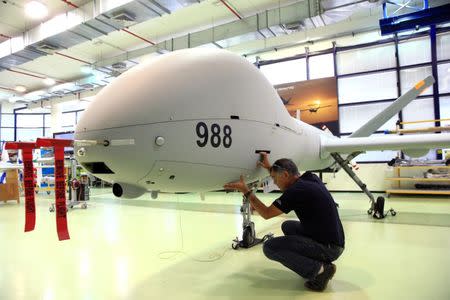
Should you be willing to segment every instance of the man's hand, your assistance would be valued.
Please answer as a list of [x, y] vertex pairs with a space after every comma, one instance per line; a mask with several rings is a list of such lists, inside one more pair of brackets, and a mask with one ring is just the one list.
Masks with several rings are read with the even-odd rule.
[[225, 189], [230, 190], [238, 190], [242, 193], [244, 194], [250, 191], [244, 180], [244, 178], [242, 174], [239, 181], [228, 183], [223, 186]]
[[268, 158], [268, 153], [264, 152], [260, 152], [259, 154], [261, 155], [261, 159], [257, 164], [258, 166], [262, 166], [264, 168], [268, 170], [270, 169], [271, 165]]

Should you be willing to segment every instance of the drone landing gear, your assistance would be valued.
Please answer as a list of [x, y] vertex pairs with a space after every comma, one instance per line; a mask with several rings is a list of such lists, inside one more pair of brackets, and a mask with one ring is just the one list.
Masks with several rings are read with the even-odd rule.
[[243, 199], [243, 203], [240, 209], [241, 213], [243, 217], [243, 229], [242, 240], [239, 240], [237, 236], [233, 241], [232, 247], [235, 251], [240, 248], [250, 248], [254, 246], [264, 242], [269, 239], [273, 237], [272, 233], [267, 234], [262, 239], [256, 237], [255, 230], [255, 226], [253, 222], [251, 222], [251, 213], [250, 202], [248, 198], [244, 196]]
[[335, 160], [346, 172], [354, 181], [369, 198], [371, 205], [367, 212], [371, 216], [373, 212], [373, 217], [378, 219], [382, 219], [390, 213], [392, 216], [396, 216], [396, 212], [393, 208], [388, 209], [386, 214], [384, 213], [384, 209], [385, 197], [380, 196], [375, 200], [373, 195], [367, 188], [367, 187], [358, 177], [348, 165], [348, 160], [344, 160], [338, 153], [331, 153], [331, 155]]

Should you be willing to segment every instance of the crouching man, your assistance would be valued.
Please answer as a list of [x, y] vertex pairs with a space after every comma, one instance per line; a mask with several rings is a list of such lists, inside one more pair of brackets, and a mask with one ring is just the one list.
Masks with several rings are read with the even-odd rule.
[[299, 220], [289, 220], [284, 222], [281, 228], [285, 236], [275, 237], [265, 242], [263, 248], [264, 253], [269, 259], [277, 261], [306, 279], [305, 287], [315, 291], [323, 291], [336, 272], [336, 266], [332, 263], [343, 253], [345, 242], [344, 233], [335, 202], [327, 189], [320, 179], [311, 172], [299, 173], [297, 167], [291, 159], [279, 159], [274, 164], [270, 165], [267, 153], [261, 153], [263, 159], [260, 165], [268, 170], [275, 183], [283, 193], [283, 194], [268, 207], [255, 196], [245, 183], [242, 176], [240, 181], [226, 184], [224, 188], [238, 190], [248, 197], [251, 205], [264, 219], [269, 219], [284, 213], [286, 214], [293, 210], [297, 216]]

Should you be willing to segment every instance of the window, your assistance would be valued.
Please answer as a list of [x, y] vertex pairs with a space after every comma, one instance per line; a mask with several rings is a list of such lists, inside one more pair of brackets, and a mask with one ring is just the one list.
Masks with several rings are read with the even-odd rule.
[[419, 38], [400, 42], [398, 47], [399, 49], [399, 58], [400, 66], [412, 65], [415, 64], [431, 62], [431, 46], [429, 37], [425, 37], [423, 38]]
[[43, 136], [43, 129], [41, 128], [17, 128], [17, 141], [34, 141], [38, 138]]
[[[434, 120], [434, 106], [432, 98], [426, 98], [422, 99], [418, 99], [414, 100], [403, 109], [402, 112], [403, 121], [406, 122], [417, 121], [430, 120]], [[430, 127], [435, 125], [431, 122], [429, 123], [403, 124], [405, 129], [412, 129]]]
[[[340, 121], [340, 133], [350, 133], [355, 131], [358, 129], [368, 121], [379, 113], [384, 109], [389, 106], [392, 102], [385, 102], [379, 103], [357, 105], [345, 106], [339, 107]], [[395, 124], [398, 119], [397, 115], [396, 115], [388, 121], [377, 130], [388, 130], [395, 129]]]
[[43, 118], [42, 114], [17, 114], [17, 127], [19, 128], [25, 127], [32, 128], [43, 127]]
[[46, 114], [44, 115], [45, 127], [51, 127], [51, 114]]
[[14, 114], [3, 113], [2, 115], [1, 113], [1, 122], [0, 127], [14, 127]]
[[[440, 97], [440, 115], [441, 119], [450, 119], [450, 96], [445, 96], [447, 97]], [[443, 126], [450, 126], [450, 121], [442, 121], [441, 124]]]
[[274, 85], [285, 83], [301, 81], [306, 80], [306, 59], [297, 59], [283, 62], [266, 65], [261, 66], [260, 69], [270, 82]]
[[372, 74], [340, 78], [338, 80], [339, 104], [361, 102], [374, 100], [391, 99], [397, 98], [397, 88], [396, 84], [397, 80], [395, 71], [391, 71], [387, 72], [383, 72]]
[[382, 45], [384, 46], [367, 47], [359, 49], [340, 52], [337, 53], [337, 66], [339, 75], [383, 69], [392, 68], [396, 67], [395, 52], [395, 44]]
[[438, 77], [439, 93], [450, 93], [450, 63], [445, 63], [447, 64], [438, 64]]
[[45, 133], [44, 137], [53, 138], [52, 132], [50, 127], [45, 127]]
[[[415, 68], [405, 69], [400, 71], [401, 89], [402, 94], [406, 93], [407, 91], [413, 87], [421, 80], [422, 80], [428, 76], [432, 75], [432, 69], [431, 65], [426, 67]], [[431, 86], [425, 90], [422, 94], [423, 95], [431, 95], [433, 91]]]
[[329, 77], [333, 77], [334, 75], [334, 69], [333, 54], [324, 54], [326, 55], [321, 55], [313, 56], [309, 58], [309, 65], [310, 79], [315, 79]]
[[14, 128], [7, 128], [1, 127], [0, 132], [0, 140], [3, 141], [14, 141]]
[[450, 59], [450, 33], [446, 33], [438, 35], [437, 36], [436, 40], [437, 46], [437, 60], [439, 60]]

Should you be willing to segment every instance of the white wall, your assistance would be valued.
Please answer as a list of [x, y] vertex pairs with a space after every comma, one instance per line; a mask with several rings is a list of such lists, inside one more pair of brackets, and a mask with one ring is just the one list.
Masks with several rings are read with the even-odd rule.
[[[393, 173], [393, 168], [384, 163], [385, 164], [359, 164], [359, 169], [354, 171], [363, 183], [365, 183], [370, 191], [385, 191], [386, 189], [391, 187], [391, 182], [384, 179], [387, 177], [392, 177]], [[343, 169], [334, 174], [326, 173], [323, 174], [323, 180], [329, 190], [334, 191], [362, 191]]]

